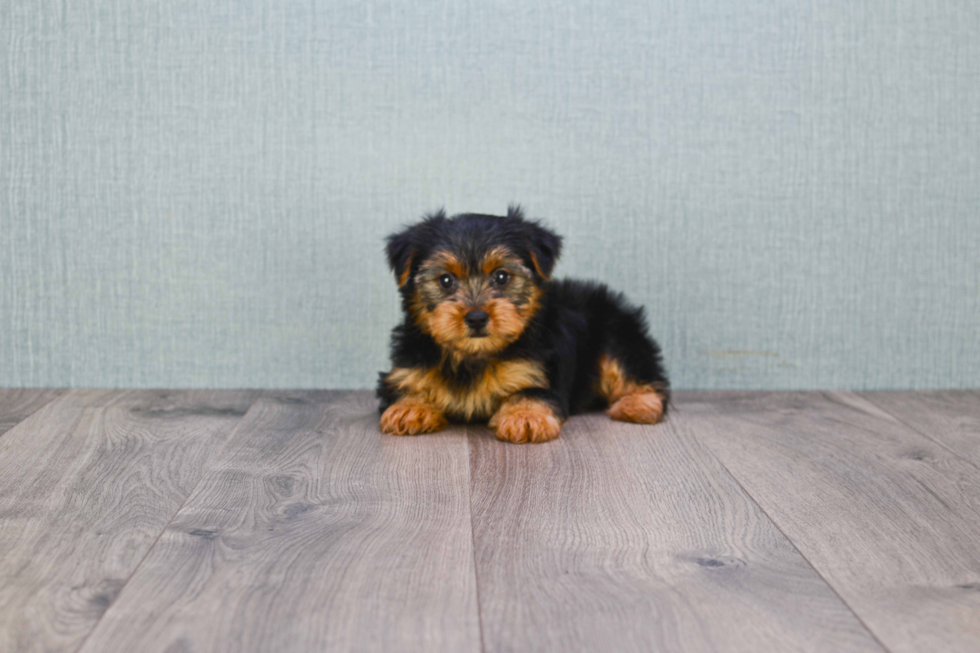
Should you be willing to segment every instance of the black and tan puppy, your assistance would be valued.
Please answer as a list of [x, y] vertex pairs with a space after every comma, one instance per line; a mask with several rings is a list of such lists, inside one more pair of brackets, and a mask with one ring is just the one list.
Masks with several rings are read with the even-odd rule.
[[519, 208], [509, 208], [507, 217], [465, 213], [448, 219], [442, 211], [388, 238], [387, 255], [400, 289], [405, 318], [392, 332], [392, 371], [382, 373], [378, 389], [382, 431], [393, 434], [417, 434], [441, 430], [449, 420], [468, 421], [487, 420], [499, 439], [517, 443], [547, 441], [557, 437], [567, 416], [602, 406], [613, 419], [642, 423], [657, 423], [667, 411], [669, 388], [658, 345], [648, 336], [642, 310], [630, 306], [622, 296], [597, 283], [549, 279], [561, 249], [561, 238], [536, 222], [525, 220]]

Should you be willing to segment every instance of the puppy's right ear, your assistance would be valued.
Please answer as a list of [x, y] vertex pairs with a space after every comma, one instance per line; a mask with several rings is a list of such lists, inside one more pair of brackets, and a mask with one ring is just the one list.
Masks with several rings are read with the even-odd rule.
[[395, 275], [399, 288], [403, 288], [409, 280], [413, 259], [416, 253], [413, 235], [413, 227], [398, 233], [390, 235], [387, 239], [386, 253], [389, 266]]
[[399, 232], [388, 236], [386, 250], [388, 263], [395, 275], [399, 288], [404, 288], [410, 279], [413, 265], [419, 263], [419, 256], [420, 252], [424, 255], [438, 227], [447, 220], [444, 210], [440, 210], [426, 216], [422, 221]]

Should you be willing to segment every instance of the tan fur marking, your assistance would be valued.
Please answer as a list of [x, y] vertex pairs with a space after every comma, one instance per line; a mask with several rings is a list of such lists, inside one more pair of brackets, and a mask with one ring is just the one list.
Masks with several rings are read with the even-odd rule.
[[608, 401], [611, 405], [624, 396], [641, 392], [651, 392], [656, 390], [649, 384], [639, 384], [629, 378], [618, 361], [604, 353], [599, 359], [599, 378], [596, 391]]
[[614, 403], [606, 412], [611, 418], [616, 420], [637, 423], [654, 424], [659, 422], [663, 417], [663, 400], [657, 392], [644, 392], [624, 396]]
[[433, 310], [419, 313], [419, 319], [423, 321], [420, 325], [424, 331], [428, 332], [440, 345], [452, 347], [459, 341], [466, 337], [468, 330], [464, 320], [469, 307], [461, 302], [444, 302], [437, 305]]
[[398, 280], [398, 284], [399, 288], [404, 287], [407, 282], [409, 278], [410, 273], [414, 254], [409, 256], [406, 263], [405, 268]]
[[543, 279], [548, 280], [551, 278], [543, 272], [538, 261], [536, 256], [532, 250], [530, 256], [534, 267], [537, 272]]
[[441, 267], [455, 276], [459, 279], [461, 279], [467, 276], [467, 268], [464, 263], [454, 255], [448, 252], [438, 252], [425, 262], [425, 267]]
[[526, 305], [522, 307], [520, 312], [525, 324], [532, 319], [540, 307], [540, 301], [544, 293], [542, 289], [536, 286], [533, 286], [530, 296]]
[[539, 443], [555, 439], [560, 435], [561, 423], [548, 404], [540, 400], [522, 397], [515, 397], [505, 402], [489, 421], [489, 427], [494, 430], [498, 439], [515, 443]]
[[435, 406], [419, 398], [410, 396], [402, 399], [388, 407], [383, 414], [380, 421], [381, 430], [386, 433], [397, 435], [413, 435], [438, 431], [443, 429], [447, 422], [443, 413]]
[[505, 247], [499, 246], [488, 251], [484, 257], [481, 268], [484, 274], [488, 275], [495, 271], [506, 263], [511, 263], [516, 265], [520, 265], [520, 261]]
[[494, 298], [485, 303], [482, 308], [488, 312], [489, 319], [486, 329], [486, 337], [469, 337], [469, 330], [465, 322], [465, 314], [473, 308], [461, 302], [446, 302], [439, 304], [433, 311], [424, 311], [420, 305], [415, 310], [415, 322], [442, 346], [454, 350], [457, 354], [473, 356], [486, 356], [500, 351], [518, 339], [526, 326], [526, 322], [538, 307], [537, 292], [531, 303], [523, 307], [523, 313], [505, 298]]
[[487, 418], [495, 412], [505, 398], [523, 389], [533, 387], [547, 387], [547, 379], [543, 368], [539, 362], [525, 360], [490, 361], [482, 377], [468, 388], [456, 388], [447, 384], [437, 368], [396, 368], [386, 377], [386, 381], [408, 395], [420, 397], [445, 413], [469, 420]]
[[614, 419], [639, 423], [657, 423], [663, 418], [663, 398], [656, 387], [650, 384], [640, 384], [630, 379], [618, 361], [605, 354], [599, 360], [599, 377], [596, 390], [606, 400], [610, 407], [606, 412]]

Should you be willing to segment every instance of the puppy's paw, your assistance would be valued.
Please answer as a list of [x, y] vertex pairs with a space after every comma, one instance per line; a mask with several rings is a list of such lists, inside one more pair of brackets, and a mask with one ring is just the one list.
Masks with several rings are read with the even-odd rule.
[[610, 406], [606, 412], [612, 419], [634, 423], [655, 424], [662, 420], [664, 412], [663, 400], [661, 396], [655, 392], [644, 392], [624, 396]]
[[396, 435], [414, 435], [442, 430], [446, 425], [447, 421], [442, 412], [432, 405], [418, 400], [404, 399], [388, 407], [381, 416], [380, 425], [381, 430], [385, 433]]
[[489, 427], [493, 429], [498, 439], [514, 443], [539, 443], [555, 439], [560, 435], [561, 423], [548, 404], [538, 400], [522, 398], [505, 403], [493, 416], [489, 422]]

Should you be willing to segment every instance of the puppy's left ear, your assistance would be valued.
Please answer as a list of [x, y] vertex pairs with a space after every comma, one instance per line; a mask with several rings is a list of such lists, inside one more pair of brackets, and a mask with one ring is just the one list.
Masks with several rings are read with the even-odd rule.
[[530, 243], [529, 250], [531, 261], [536, 272], [543, 280], [549, 280], [555, 264], [560, 256], [563, 238], [552, 231], [544, 227], [540, 223], [533, 221], [527, 221]]

